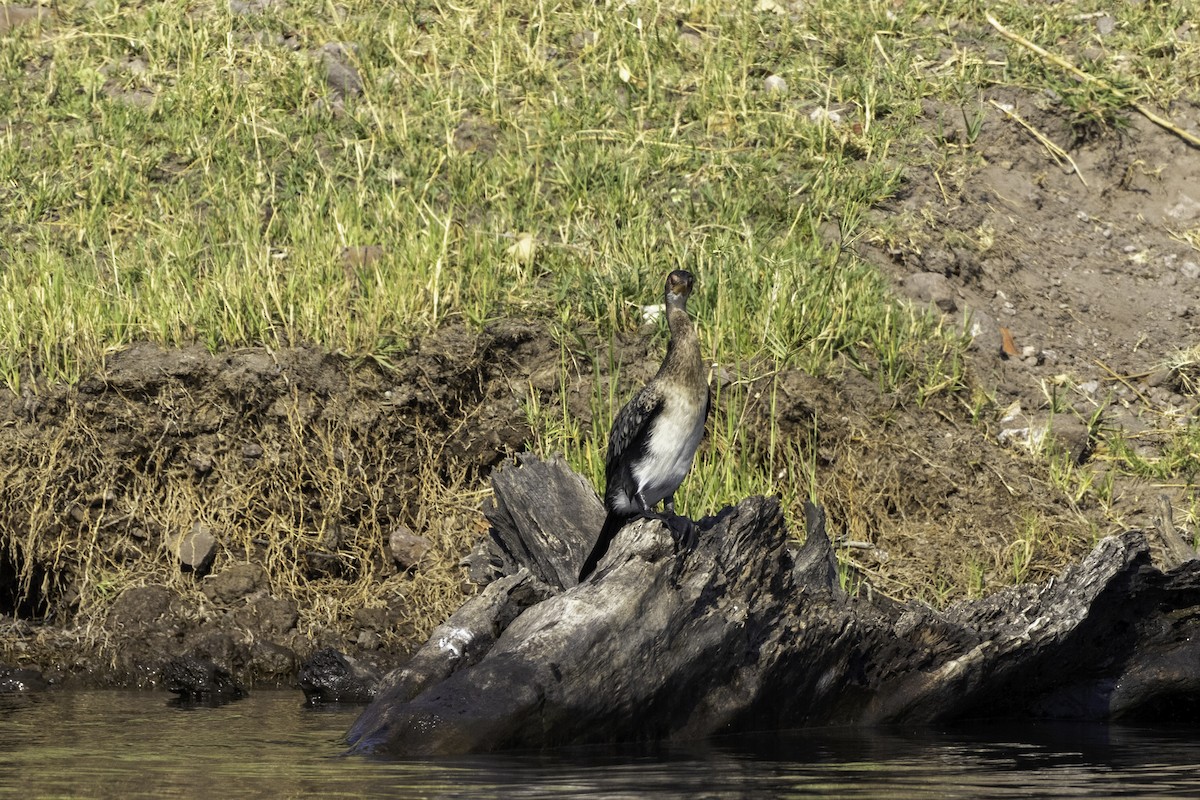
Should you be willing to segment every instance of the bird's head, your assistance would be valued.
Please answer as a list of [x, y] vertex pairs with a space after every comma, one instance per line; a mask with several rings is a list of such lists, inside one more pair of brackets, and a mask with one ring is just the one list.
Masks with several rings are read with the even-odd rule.
[[691, 273], [685, 270], [673, 270], [667, 277], [665, 291], [667, 305], [685, 305], [693, 289], [695, 279]]

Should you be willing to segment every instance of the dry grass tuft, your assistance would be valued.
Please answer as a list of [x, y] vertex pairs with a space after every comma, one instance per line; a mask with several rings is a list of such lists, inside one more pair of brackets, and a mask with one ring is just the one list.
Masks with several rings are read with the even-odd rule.
[[[97, 630], [116, 597], [136, 585], [162, 584], [180, 594], [199, 616], [209, 612], [200, 577], [181, 568], [172, 547], [174, 538], [199, 526], [211, 531], [218, 541], [213, 574], [234, 563], [251, 562], [264, 567], [271, 595], [293, 599], [300, 611], [300, 632], [311, 638], [320, 632], [351, 633], [356, 609], [398, 608], [401, 624], [386, 633], [394, 642], [420, 639], [462, 601], [464, 590], [459, 560], [481, 533], [481, 490], [471, 487], [467, 470], [446, 453], [439, 431], [414, 422], [412, 449], [398, 453], [385, 427], [372, 433], [333, 415], [319, 415], [297, 390], [289, 398], [274, 403], [272, 420], [258, 429], [243, 428], [213, 452], [186, 454], [194, 444], [173, 432], [197, 406], [178, 405], [157, 420], [142, 416], [143, 430], [130, 430], [120, 453], [114, 451], [116, 439], [97, 425], [112, 425], [112, 417], [88, 415], [76, 396], [64, 404], [71, 411], [56, 425], [42, 427], [4, 476], [5, 491], [0, 496], [0, 529], [19, 534], [4, 536], [5, 560], [15, 574], [18, 603], [30, 615], [50, 614], [60, 622], [72, 621], [83, 630]], [[400, 523], [430, 540], [430, 551], [416, 568], [401, 573], [387, 550], [389, 532]]]

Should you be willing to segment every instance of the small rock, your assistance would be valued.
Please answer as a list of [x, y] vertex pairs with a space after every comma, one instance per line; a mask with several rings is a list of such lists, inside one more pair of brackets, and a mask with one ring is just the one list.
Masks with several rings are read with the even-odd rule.
[[786, 95], [789, 87], [785, 79], [778, 75], [773, 74], [766, 77], [764, 81], [764, 88], [769, 94]]
[[1038, 451], [1042, 444], [1048, 431], [1048, 427], [1043, 425], [1002, 429], [997, 436], [997, 440], [1001, 445], [1010, 446], [1022, 446], [1032, 452]]
[[321, 58], [326, 71], [326, 82], [335, 95], [340, 97], [357, 96], [362, 92], [363, 84], [360, 74], [353, 64], [357, 45], [332, 42], [323, 46], [321, 50]]
[[494, 545], [488, 537], [480, 539], [473, 551], [459, 561], [458, 565], [466, 569], [468, 579], [475, 584], [481, 586], [489, 584], [504, 574], [504, 559], [494, 551]]
[[249, 621], [256, 628], [269, 634], [278, 635], [284, 635], [295, 628], [299, 620], [299, 615], [295, 603], [288, 599], [265, 596], [250, 599], [248, 606], [250, 612]]
[[1091, 433], [1088, 427], [1082, 420], [1070, 415], [1058, 415], [1053, 418], [1051, 425], [1051, 431], [1054, 442], [1061, 451], [1067, 454], [1073, 463], [1077, 465], [1083, 464], [1092, 453], [1092, 442]]
[[210, 600], [223, 605], [229, 605], [257, 591], [265, 586], [266, 574], [261, 566], [246, 562], [230, 564], [217, 573], [209, 576], [203, 582], [202, 591]]
[[1021, 419], [1023, 411], [1020, 400], [1015, 400], [1005, 410], [1000, 419], [1000, 424], [1004, 425], [1015, 422]]
[[551, 391], [559, 387], [560, 381], [560, 367], [556, 364], [550, 364], [535, 370], [529, 375], [529, 385], [540, 391]]
[[945, 313], [951, 313], [957, 309], [953, 296], [953, 289], [946, 277], [938, 273], [924, 272], [907, 276], [900, 287], [906, 296], [923, 303], [931, 303]]
[[307, 704], [311, 706], [327, 703], [367, 703], [373, 699], [382, 677], [376, 669], [329, 648], [316, 652], [299, 670], [298, 681], [305, 695]]
[[190, 465], [197, 474], [201, 476], [206, 475], [213, 469], [213, 462], [212, 457], [206, 454], [195, 454], [189, 461]]
[[1175, 204], [1166, 209], [1166, 216], [1171, 220], [1178, 223], [1189, 223], [1200, 218], [1200, 203], [1187, 194], [1180, 193]]
[[388, 627], [387, 612], [384, 608], [371, 608], [363, 607], [355, 610], [352, 614], [355, 623], [361, 628], [366, 630], [379, 631], [383, 630]]
[[1151, 388], [1155, 388], [1170, 384], [1173, 380], [1174, 374], [1172, 370], [1168, 368], [1163, 368], [1155, 371], [1146, 377], [1145, 384]]
[[189, 532], [179, 535], [173, 543], [172, 550], [182, 565], [186, 570], [202, 574], [207, 572], [215, 559], [217, 540], [206, 524], [196, 521]]
[[243, 446], [242, 451], [243, 458], [252, 459], [260, 458], [263, 454], [263, 449], [258, 443], [251, 443]]
[[972, 338], [971, 348], [980, 352], [992, 354], [999, 352], [1002, 345], [1002, 340], [999, 331], [999, 326], [995, 319], [986, 313], [974, 308], [967, 308], [965, 312], [967, 323], [967, 332]]
[[1194, 280], [1200, 277], [1200, 265], [1193, 261], [1185, 261], [1181, 266], [1179, 270], [1182, 275], [1187, 279]]
[[388, 545], [390, 554], [402, 569], [409, 569], [416, 566], [431, 548], [431, 543], [426, 538], [416, 534], [403, 525], [396, 525], [390, 533]]
[[255, 640], [250, 649], [248, 667], [260, 678], [272, 678], [280, 684], [296, 671], [298, 659], [295, 653], [287, 647], [270, 641]]
[[34, 669], [8, 666], [0, 663], [0, 695], [7, 693], [21, 693], [48, 689], [50, 684], [41, 673]]
[[115, 629], [130, 631], [145, 631], [171, 614], [172, 603], [178, 600], [178, 596], [171, 590], [161, 584], [128, 588], [117, 597], [107, 617], [106, 624]]
[[678, 35], [678, 39], [681, 45], [693, 50], [699, 50], [703, 45], [703, 39], [700, 31], [686, 24], [681, 24]]
[[175, 657], [163, 667], [160, 676], [161, 683], [167, 690], [178, 695], [180, 702], [202, 702], [218, 705], [246, 696], [246, 692], [242, 686], [235, 681], [229, 671], [209, 661], [192, 656]]
[[148, 72], [148, 66], [145, 60], [137, 56], [136, 58], [128, 59], [123, 62], [126, 69], [133, 75], [138, 76], [143, 75]]
[[1116, 24], [1115, 19], [1106, 14], [1096, 19], [1097, 32], [1102, 36], [1108, 36], [1114, 31]]

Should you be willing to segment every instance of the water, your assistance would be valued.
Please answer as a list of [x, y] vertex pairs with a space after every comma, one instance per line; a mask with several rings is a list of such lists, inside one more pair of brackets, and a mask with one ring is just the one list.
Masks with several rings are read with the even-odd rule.
[[170, 705], [166, 694], [145, 692], [53, 692], [31, 696], [0, 695], [0, 797], [192, 798], [303, 797], [476, 798], [650, 797], [935, 798], [1200, 797], [1200, 728], [1181, 729], [1031, 725], [919, 731], [826, 731], [732, 737], [684, 746], [648, 748], [595, 748], [416, 761], [343, 757], [342, 736], [358, 714], [357, 708], [316, 711], [302, 708], [300, 692], [255, 692], [245, 700], [219, 708], [181, 709]]

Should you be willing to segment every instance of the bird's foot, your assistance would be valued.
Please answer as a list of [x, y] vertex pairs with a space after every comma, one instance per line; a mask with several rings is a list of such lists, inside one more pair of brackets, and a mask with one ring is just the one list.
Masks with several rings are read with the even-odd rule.
[[675, 552], [687, 554], [695, 550], [699, 541], [699, 529], [696, 523], [686, 517], [676, 515], [664, 516], [663, 520], [670, 531], [675, 544]]

